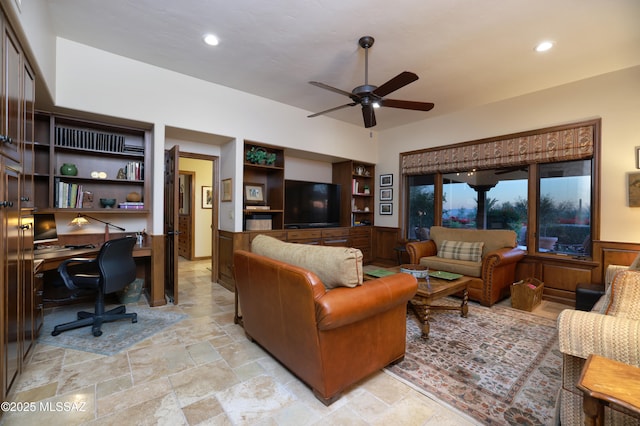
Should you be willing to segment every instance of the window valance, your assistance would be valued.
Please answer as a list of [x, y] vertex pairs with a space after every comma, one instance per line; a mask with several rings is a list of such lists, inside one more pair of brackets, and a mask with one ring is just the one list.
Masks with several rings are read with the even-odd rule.
[[587, 123], [583, 122], [574, 125], [543, 129], [536, 131], [510, 135], [453, 145], [442, 148], [436, 148], [410, 152], [401, 154], [401, 172], [405, 175], [425, 174], [439, 172], [443, 173], [476, 169], [489, 169], [539, 163], [557, 162], [589, 158], [593, 156], [594, 144], [600, 120], [596, 120]]

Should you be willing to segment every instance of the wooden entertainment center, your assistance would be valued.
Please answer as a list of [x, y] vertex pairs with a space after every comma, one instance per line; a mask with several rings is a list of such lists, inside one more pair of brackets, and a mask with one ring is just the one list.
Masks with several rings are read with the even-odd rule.
[[[220, 273], [219, 282], [227, 288], [233, 290], [235, 286], [233, 271], [233, 251], [240, 249], [249, 250], [251, 242], [256, 235], [263, 234], [289, 242], [308, 244], [355, 247], [362, 251], [364, 263], [372, 262], [372, 234], [374, 211], [375, 177], [375, 165], [349, 160], [332, 163], [332, 183], [341, 185], [339, 227], [321, 228], [286, 229], [284, 217], [285, 207], [285, 199], [284, 194], [285, 184], [284, 149], [260, 143], [246, 141], [244, 148], [243, 180], [245, 185], [254, 185], [261, 189], [264, 208], [257, 208], [247, 201], [246, 194], [243, 190], [243, 232], [220, 231], [218, 256]], [[252, 229], [253, 223], [247, 229], [247, 219], [254, 220], [261, 217], [270, 221], [268, 228]], [[252, 156], [257, 151], [262, 151], [260, 155]], [[271, 155], [270, 161], [266, 160], [267, 155]], [[256, 157], [264, 160], [256, 161]]]

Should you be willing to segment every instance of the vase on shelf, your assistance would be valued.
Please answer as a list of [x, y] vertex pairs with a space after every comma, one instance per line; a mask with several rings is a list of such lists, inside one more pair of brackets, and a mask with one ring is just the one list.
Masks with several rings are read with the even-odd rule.
[[78, 172], [77, 168], [75, 164], [67, 163], [65, 163], [61, 166], [60, 171], [61, 175], [70, 176], [76, 176]]

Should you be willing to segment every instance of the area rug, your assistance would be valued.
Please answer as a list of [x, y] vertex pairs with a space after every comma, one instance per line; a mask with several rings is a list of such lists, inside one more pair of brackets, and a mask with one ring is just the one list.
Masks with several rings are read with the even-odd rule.
[[74, 305], [54, 309], [45, 313], [44, 323], [38, 339], [38, 343], [107, 355], [113, 355], [155, 334], [187, 317], [186, 315], [167, 311], [159, 308], [152, 308], [140, 305], [127, 305], [127, 312], [137, 312], [137, 324], [125, 319], [103, 324], [101, 329], [103, 333], [100, 337], [94, 337], [89, 326], [63, 332], [57, 336], [52, 336], [51, 332], [56, 325], [76, 320], [76, 313], [81, 310], [93, 311], [93, 305]]
[[[468, 415], [483, 424], [492, 425], [553, 425], [557, 393], [561, 384], [561, 355], [558, 349], [557, 334], [554, 320], [535, 316], [530, 313], [498, 305], [489, 308], [470, 302], [468, 317], [463, 319], [458, 313], [446, 312], [436, 312], [432, 314], [431, 327], [428, 339], [422, 339], [419, 323], [411, 310], [407, 316], [407, 346], [405, 358], [402, 362], [387, 368], [387, 372], [411, 385], [418, 390]], [[459, 301], [445, 299], [445, 303], [459, 303]]]

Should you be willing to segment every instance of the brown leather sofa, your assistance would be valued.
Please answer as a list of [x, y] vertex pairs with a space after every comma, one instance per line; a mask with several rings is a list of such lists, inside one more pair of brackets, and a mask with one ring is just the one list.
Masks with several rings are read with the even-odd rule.
[[[510, 230], [482, 230], [447, 228], [440, 226], [433, 226], [430, 230], [430, 239], [426, 241], [411, 242], [406, 245], [407, 252], [411, 263], [427, 266], [432, 270], [439, 270], [457, 273], [472, 277], [469, 286], [469, 299], [479, 302], [486, 306], [490, 306], [510, 295], [510, 286], [514, 281], [517, 263], [525, 256], [526, 252], [517, 247], [517, 236], [515, 232]], [[444, 241], [470, 243], [479, 242], [483, 244], [480, 258], [476, 261], [462, 260], [445, 256], [439, 252]]]
[[327, 406], [339, 398], [343, 390], [385, 366], [404, 359], [406, 340], [406, 306], [417, 290], [417, 281], [410, 274], [398, 274], [365, 282], [354, 287], [338, 287], [327, 290], [316, 274], [306, 269], [251, 252], [239, 250], [234, 253], [235, 277], [243, 324], [247, 337], [261, 346], [311, 388], [315, 396]]

